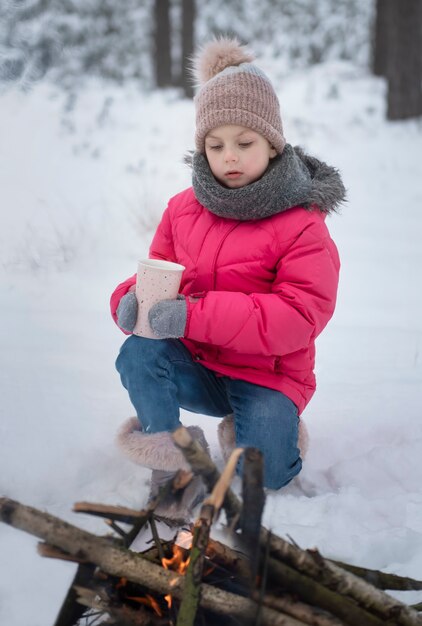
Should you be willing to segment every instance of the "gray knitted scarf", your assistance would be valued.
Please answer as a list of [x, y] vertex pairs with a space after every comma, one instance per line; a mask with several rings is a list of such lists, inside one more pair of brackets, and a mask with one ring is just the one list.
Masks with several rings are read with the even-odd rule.
[[325, 213], [336, 211], [340, 203], [345, 200], [345, 189], [338, 171], [315, 158], [307, 155], [299, 148], [286, 144], [282, 154], [272, 159], [264, 175], [258, 180], [246, 186], [236, 189], [226, 188], [215, 179], [203, 154], [195, 152], [191, 158], [187, 157], [186, 161], [191, 161], [192, 171], [192, 183], [195, 194], [200, 203], [211, 212], [221, 217], [245, 221], [262, 219], [287, 210], [298, 205], [311, 209], [317, 206], [319, 210]]

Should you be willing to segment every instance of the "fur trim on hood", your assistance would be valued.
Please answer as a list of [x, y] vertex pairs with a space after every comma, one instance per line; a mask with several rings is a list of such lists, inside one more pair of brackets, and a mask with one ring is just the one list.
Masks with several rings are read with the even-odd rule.
[[339, 170], [314, 157], [306, 154], [299, 146], [295, 146], [294, 150], [296, 154], [306, 166], [311, 175], [311, 187], [306, 204], [306, 208], [312, 208], [316, 205], [321, 212], [326, 213], [337, 212], [340, 205], [346, 201], [346, 191], [340, 175]]

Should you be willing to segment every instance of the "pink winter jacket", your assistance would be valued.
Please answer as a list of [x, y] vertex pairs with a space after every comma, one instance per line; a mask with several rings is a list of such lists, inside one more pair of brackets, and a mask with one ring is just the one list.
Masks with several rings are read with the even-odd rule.
[[[315, 341], [334, 313], [340, 264], [336, 247], [325, 224], [325, 216], [318, 209], [310, 211], [298, 206], [267, 218], [251, 221], [241, 221], [217, 217], [198, 202], [191, 187], [171, 199], [151, 244], [149, 257], [177, 262], [185, 266], [180, 292], [187, 297], [187, 322], [185, 336], [181, 340], [198, 362], [219, 374], [247, 381], [284, 392], [295, 404], [301, 414], [316, 388], [314, 373]], [[136, 281], [136, 275], [118, 285], [111, 298], [111, 310], [117, 324], [116, 311], [121, 298]]]

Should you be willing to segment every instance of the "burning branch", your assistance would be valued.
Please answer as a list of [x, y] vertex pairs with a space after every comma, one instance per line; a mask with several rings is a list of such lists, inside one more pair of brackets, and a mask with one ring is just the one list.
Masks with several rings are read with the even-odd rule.
[[[212, 493], [204, 503], [198, 520], [194, 527], [191, 551], [170, 542], [175, 554], [168, 559], [168, 543], [162, 542], [155, 532], [155, 547], [139, 555], [128, 549], [137, 532], [147, 522], [151, 522], [154, 531], [154, 507], [161, 495], [143, 511], [97, 504], [81, 503], [75, 505], [75, 510], [103, 517], [110, 522], [120, 537], [97, 537], [48, 514], [6, 498], [0, 498], [0, 520], [39, 537], [47, 543], [38, 548], [43, 555], [74, 561], [79, 564], [75, 579], [55, 626], [72, 626], [82, 613], [75, 605], [75, 587], [79, 593], [78, 602], [109, 614], [111, 620], [128, 626], [174, 624], [167, 613], [166, 602], [179, 606], [177, 626], [192, 626], [202, 618], [204, 624], [215, 623], [214, 617], [207, 623], [210, 614], [224, 616], [226, 621], [265, 626], [357, 626], [380, 626], [386, 622], [400, 626], [422, 626], [422, 618], [414, 607], [409, 607], [383, 592], [380, 588], [407, 589], [421, 589], [422, 582], [326, 560], [317, 550], [302, 550], [260, 526], [264, 499], [262, 487], [262, 459], [258, 451], [237, 449], [221, 476], [207, 454], [191, 438], [183, 428], [175, 432], [175, 438], [195, 472], [200, 473]], [[212, 522], [220, 505], [225, 508], [229, 525], [235, 530], [240, 523], [246, 555], [208, 537]], [[230, 489], [231, 479], [241, 453], [244, 453], [243, 505]], [[182, 489], [193, 475], [185, 472], [163, 489]], [[117, 523], [131, 524], [132, 528], [126, 533]], [[213, 565], [204, 572], [204, 564], [209, 562]], [[371, 584], [373, 578], [379, 589]], [[260, 590], [255, 589], [258, 580]]]
[[211, 505], [203, 504], [200, 515], [194, 527], [190, 559], [186, 575], [186, 582], [182, 601], [179, 609], [177, 622], [176, 626], [193, 626], [200, 601], [205, 555], [208, 544], [210, 530], [214, 514], [214, 507]]
[[[109, 601], [107, 595], [100, 590], [86, 588], [75, 584], [74, 592], [77, 597], [77, 601], [81, 607], [86, 607], [100, 611], [109, 615], [113, 618], [113, 623], [117, 623], [121, 626], [159, 626], [166, 623], [164, 620], [154, 616], [141, 607], [136, 610], [130, 608], [126, 606], [122, 607], [112, 606]], [[77, 622], [69, 622], [70, 625]]]
[[[115, 540], [95, 536], [53, 516], [7, 498], [0, 498], [0, 520], [14, 527], [34, 535], [74, 556], [78, 556], [100, 567], [102, 571], [118, 577], [125, 577], [134, 582], [164, 595], [170, 590], [175, 598], [182, 599], [185, 581], [184, 577], [169, 571], [116, 544]], [[256, 603], [251, 600], [203, 583], [200, 605], [213, 613], [237, 618], [247, 624], [248, 617], [256, 612]], [[265, 607], [261, 615], [261, 626], [304, 626], [302, 622], [284, 615], [272, 609]]]
[[[336, 592], [339, 597], [334, 604], [341, 613], [345, 613], [344, 620], [348, 625], [380, 624], [384, 620], [394, 619], [396, 624], [400, 626], [422, 626], [422, 618], [416, 611], [368, 583], [354, 574], [343, 569], [334, 563], [320, 556], [318, 552], [304, 551], [289, 543], [280, 537], [271, 535], [270, 540], [270, 555], [272, 559], [280, 561], [310, 578], [323, 589], [322, 596], [329, 590]], [[201, 474], [210, 491], [218, 480], [219, 473], [212, 461], [197, 443], [192, 440], [188, 431], [184, 427], [180, 427], [173, 434], [174, 441], [182, 451], [194, 471]], [[241, 510], [241, 503], [229, 488], [223, 503], [228, 519], [233, 520]], [[361, 611], [372, 613], [365, 622], [352, 622], [347, 616], [356, 602]], [[261, 526], [260, 537], [260, 543], [263, 549], [268, 541], [268, 530]], [[328, 606], [320, 605], [329, 610]], [[327, 602], [332, 607], [332, 601]], [[343, 612], [342, 606], [346, 607]]]

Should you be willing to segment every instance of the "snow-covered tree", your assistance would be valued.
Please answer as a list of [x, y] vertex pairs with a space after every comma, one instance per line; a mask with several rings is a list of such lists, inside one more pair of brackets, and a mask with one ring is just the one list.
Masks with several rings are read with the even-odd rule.
[[[156, 80], [157, 72], [155, 65], [157, 54], [154, 42], [156, 15], [154, 7], [169, 5], [172, 84], [180, 83], [180, 74], [186, 92], [186, 59], [192, 46], [208, 40], [212, 34], [237, 35], [244, 43], [249, 43], [259, 56], [270, 56], [280, 59], [280, 69], [284, 71], [331, 59], [349, 59], [362, 65], [369, 65], [370, 53], [370, 31], [374, 0], [322, 0], [318, 2], [311, 0], [262, 0], [258, 3], [254, 0], [210, 0], [194, 4], [194, 0], [126, 0], [120, 3], [113, 0], [3, 0], [0, 4], [0, 79], [20, 80], [25, 85], [46, 75], [64, 85], [71, 85], [89, 75], [99, 76], [119, 82], [134, 78], [145, 87], [152, 87], [162, 82]], [[195, 41], [192, 33], [195, 26]]]
[[151, 45], [150, 40], [151, 2], [143, 0], [127, 0], [123, 3], [117, 3], [113, 0], [35, 0], [27, 2], [17, 0], [9, 3], [5, 13], [6, 20], [0, 33], [0, 42], [3, 48], [3, 62], [0, 66], [0, 72], [5, 73], [5, 60], [19, 55], [25, 61], [21, 78], [28, 82], [39, 78], [49, 72], [52, 78], [66, 84], [71, 83], [86, 75], [95, 75], [118, 81], [133, 77], [148, 82], [152, 74], [149, 62]]

